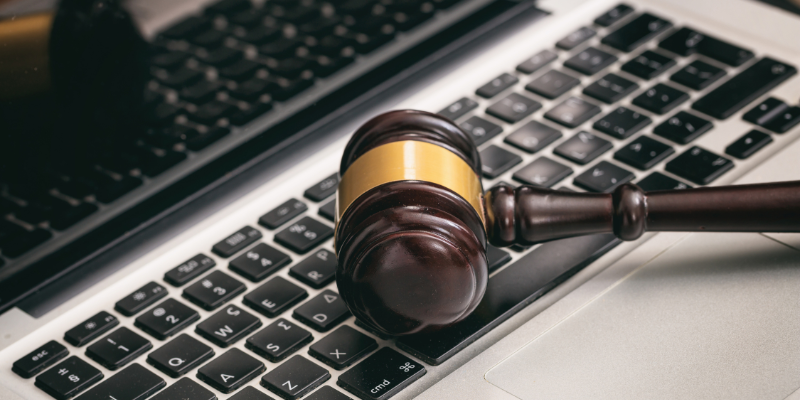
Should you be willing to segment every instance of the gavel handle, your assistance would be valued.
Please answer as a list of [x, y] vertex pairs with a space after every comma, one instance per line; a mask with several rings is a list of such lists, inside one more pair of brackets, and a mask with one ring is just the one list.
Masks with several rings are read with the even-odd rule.
[[622, 240], [635, 240], [648, 231], [769, 232], [800, 232], [800, 181], [646, 192], [632, 184], [621, 185], [612, 193], [597, 194], [568, 192], [525, 186], [514, 189], [508, 186], [498, 186], [487, 192], [484, 198], [487, 230], [490, 243], [499, 246], [518, 244], [526, 245], [569, 237], [599, 233], [613, 233]]

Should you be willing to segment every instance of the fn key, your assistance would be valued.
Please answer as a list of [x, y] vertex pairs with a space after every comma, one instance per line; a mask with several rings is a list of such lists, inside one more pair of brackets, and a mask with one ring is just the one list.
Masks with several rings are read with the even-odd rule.
[[424, 366], [388, 347], [384, 347], [340, 376], [337, 384], [362, 399], [370, 399], [381, 400], [390, 398], [427, 373]]

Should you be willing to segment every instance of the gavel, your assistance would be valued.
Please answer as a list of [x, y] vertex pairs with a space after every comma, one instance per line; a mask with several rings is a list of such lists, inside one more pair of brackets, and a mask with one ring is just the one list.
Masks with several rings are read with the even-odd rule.
[[645, 192], [634, 184], [621, 184], [611, 193], [584, 193], [560, 191], [532, 186], [496, 186], [484, 194], [481, 182], [481, 161], [476, 145], [456, 124], [438, 115], [420, 111], [403, 110], [384, 113], [367, 122], [356, 131], [345, 148], [340, 167], [341, 179], [337, 190], [335, 244], [338, 261], [336, 279], [340, 295], [354, 315], [369, 328], [388, 335], [403, 335], [437, 330], [462, 320], [476, 308], [484, 294], [488, 279], [487, 246], [528, 245], [581, 235], [612, 233], [622, 240], [635, 240], [648, 231], [749, 232], [800, 232], [800, 181]]

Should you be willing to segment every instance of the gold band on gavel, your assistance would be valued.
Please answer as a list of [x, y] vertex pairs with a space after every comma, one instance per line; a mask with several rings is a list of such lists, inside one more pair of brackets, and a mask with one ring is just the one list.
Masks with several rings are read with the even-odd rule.
[[437, 145], [418, 141], [399, 141], [382, 145], [368, 151], [353, 162], [342, 177], [337, 191], [336, 208], [337, 224], [349, 206], [360, 196], [369, 190], [380, 185], [391, 182], [417, 180], [437, 184], [449, 189], [465, 199], [475, 210], [483, 221], [484, 216], [480, 178], [465, 161], [450, 151]]
[[51, 84], [50, 77], [48, 48], [53, 19], [53, 13], [42, 13], [0, 20], [0, 100], [14, 99], [42, 93], [49, 89]]

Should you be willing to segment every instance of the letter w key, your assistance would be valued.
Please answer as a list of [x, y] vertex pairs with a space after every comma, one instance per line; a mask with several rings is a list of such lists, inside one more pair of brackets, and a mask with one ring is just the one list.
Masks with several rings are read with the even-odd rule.
[[261, 326], [261, 322], [258, 318], [234, 305], [230, 305], [214, 314], [214, 315], [197, 325], [195, 332], [221, 347], [226, 347], [240, 339]]

